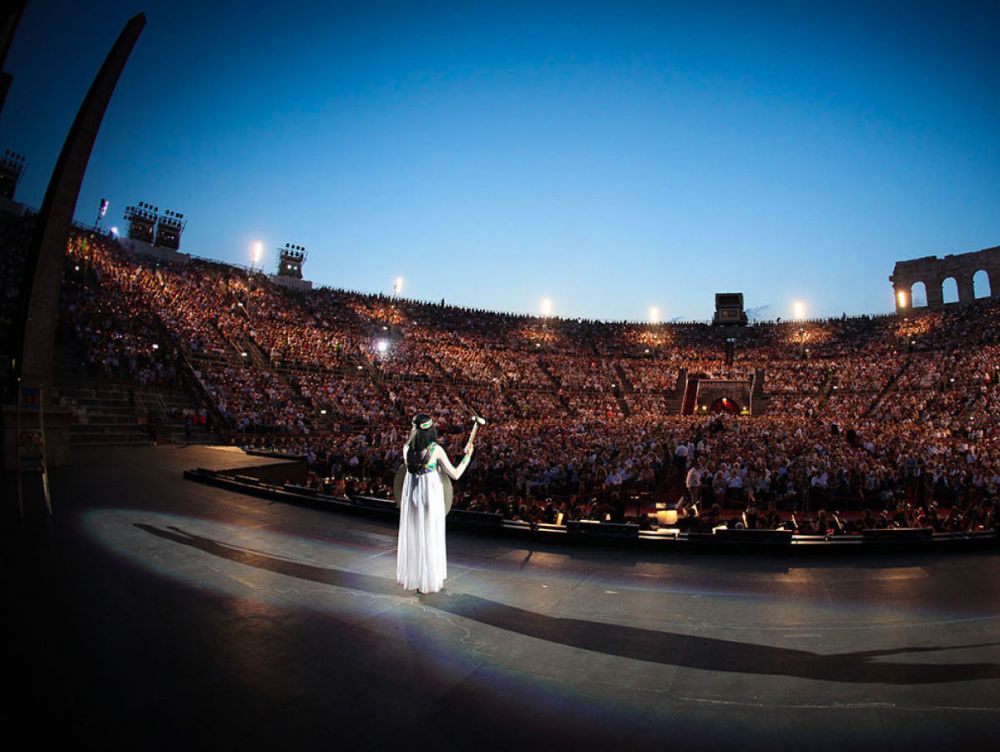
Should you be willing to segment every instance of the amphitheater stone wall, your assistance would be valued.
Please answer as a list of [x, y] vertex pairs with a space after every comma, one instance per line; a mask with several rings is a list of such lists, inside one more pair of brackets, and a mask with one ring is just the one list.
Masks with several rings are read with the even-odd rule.
[[897, 262], [889, 279], [893, 286], [897, 313], [904, 313], [913, 309], [913, 286], [922, 282], [926, 290], [926, 307], [932, 309], [945, 306], [943, 289], [946, 281], [951, 278], [956, 281], [958, 296], [957, 304], [964, 305], [975, 300], [974, 277], [978, 271], [985, 271], [989, 284], [989, 297], [1000, 298], [1000, 246], [973, 252], [946, 255], [942, 258], [932, 256]]

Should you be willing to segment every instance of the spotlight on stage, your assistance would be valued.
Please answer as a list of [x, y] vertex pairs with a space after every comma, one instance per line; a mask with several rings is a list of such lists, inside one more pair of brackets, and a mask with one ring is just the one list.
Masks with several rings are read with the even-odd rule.
[[658, 306], [650, 306], [649, 311], [649, 320], [651, 324], [658, 324], [660, 320], [660, 312]]
[[387, 340], [382, 339], [377, 341], [376, 346], [377, 351], [381, 354], [383, 354], [387, 352], [389, 345]]
[[802, 301], [797, 300], [793, 302], [792, 306], [793, 314], [793, 318], [797, 320], [803, 320], [806, 316], [806, 304]]
[[543, 317], [549, 317], [552, 313], [552, 308], [553, 308], [551, 299], [546, 297], [541, 300], [540, 305], [540, 312]]

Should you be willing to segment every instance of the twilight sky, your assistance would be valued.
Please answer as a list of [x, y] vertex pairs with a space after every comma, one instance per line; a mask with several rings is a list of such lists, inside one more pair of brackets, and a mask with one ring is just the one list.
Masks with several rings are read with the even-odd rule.
[[149, 19], [108, 110], [76, 209], [79, 220], [93, 222], [100, 197], [111, 199], [110, 222], [121, 225], [123, 207], [140, 200], [183, 212], [189, 221], [182, 250], [247, 265], [252, 241], [261, 239], [270, 250], [289, 241], [309, 248], [306, 276], [319, 284], [384, 293], [401, 274], [406, 297], [534, 314], [547, 296], [556, 315], [641, 320], [653, 304], [665, 319], [708, 319], [716, 291], [741, 291], [761, 318], [789, 317], [793, 299], [804, 300], [810, 316], [887, 312], [893, 303], [888, 277], [896, 260], [1000, 245], [1000, 1], [922, 3], [834, 2], [747, 3], [287, 2], [266, 4], [153, 0], [31, 0], [6, 65], [15, 78], [0, 123], [0, 146], [24, 153], [30, 162], [17, 198], [37, 207], [69, 125], [104, 56], [128, 17], [143, 9]]

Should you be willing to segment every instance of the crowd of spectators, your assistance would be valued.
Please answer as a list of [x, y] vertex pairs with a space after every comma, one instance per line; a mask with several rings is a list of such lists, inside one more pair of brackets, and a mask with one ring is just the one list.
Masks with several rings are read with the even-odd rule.
[[[62, 315], [94, 367], [122, 371], [140, 384], [176, 378], [178, 369], [188, 368], [202, 395], [236, 442], [307, 456], [317, 483], [338, 484], [348, 476], [367, 492], [388, 487], [411, 416], [420, 410], [436, 416], [445, 445], [460, 446], [472, 412], [488, 416], [471, 468], [458, 486], [455, 504], [535, 522], [574, 519], [624, 519], [661, 502], [680, 503], [689, 525], [795, 526], [799, 530], [855, 530], [864, 525], [926, 525], [941, 530], [989, 525], [1000, 478], [1000, 432], [997, 428], [1000, 308], [994, 300], [906, 317], [844, 317], [823, 322], [754, 324], [735, 335], [704, 324], [646, 324], [529, 317], [329, 289], [295, 292], [271, 283], [265, 275], [209, 262], [166, 264], [131, 256], [107, 239], [76, 235], [69, 243]], [[754, 416], [678, 416], [684, 376], [752, 382], [762, 394]], [[697, 474], [697, 497], [686, 489]]]

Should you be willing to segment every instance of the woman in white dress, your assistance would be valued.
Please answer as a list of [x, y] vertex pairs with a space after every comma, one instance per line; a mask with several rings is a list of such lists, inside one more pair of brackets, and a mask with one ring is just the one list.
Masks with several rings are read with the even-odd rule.
[[457, 467], [452, 465], [443, 449], [436, 442], [437, 434], [433, 419], [425, 414], [418, 414], [413, 420], [413, 429], [403, 451], [407, 468], [400, 501], [400, 522], [398, 538], [397, 581], [407, 590], [417, 590], [422, 593], [432, 593], [440, 590], [447, 575], [447, 566], [445, 536], [445, 507], [443, 486], [438, 471], [439, 467], [453, 479], [458, 480], [469, 465], [473, 448], [471, 437], [465, 448], [465, 454]]

